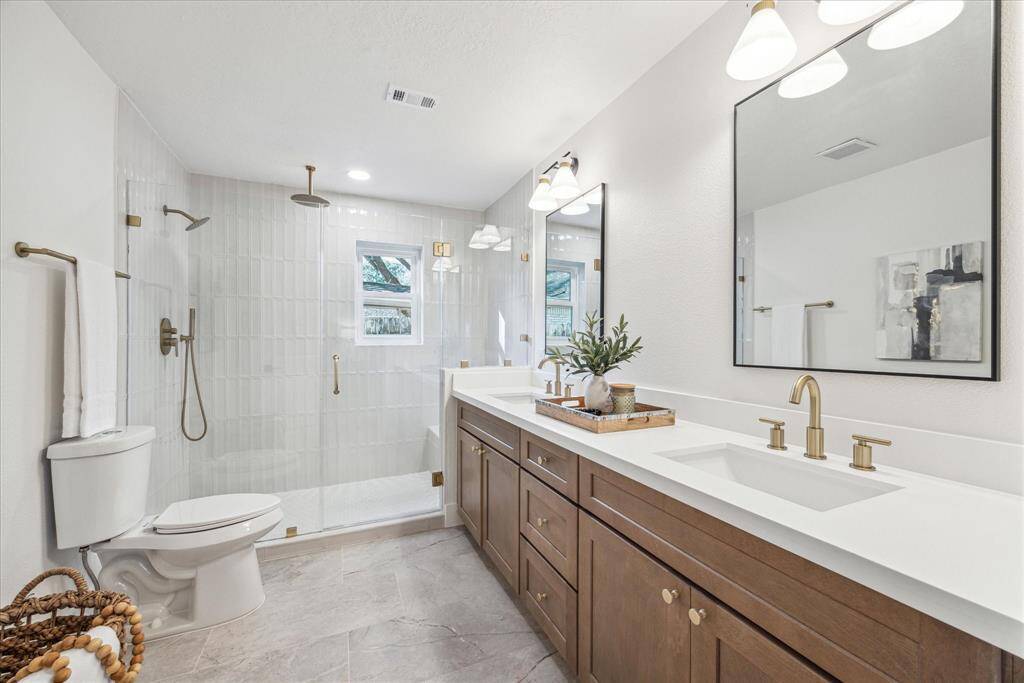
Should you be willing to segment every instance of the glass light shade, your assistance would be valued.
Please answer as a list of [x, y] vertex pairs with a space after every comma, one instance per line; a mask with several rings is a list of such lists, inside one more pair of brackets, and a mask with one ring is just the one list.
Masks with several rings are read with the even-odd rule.
[[887, 50], [906, 46], [932, 35], [948, 25], [957, 18], [964, 8], [964, 0], [915, 0], [909, 4], [882, 20], [871, 29], [867, 41], [869, 47], [878, 50]]
[[778, 13], [773, 7], [769, 6], [754, 11], [729, 57], [726, 67], [727, 74], [733, 78], [740, 81], [756, 80], [770, 75], [782, 69], [792, 61], [797, 51], [796, 42]]
[[468, 245], [472, 249], [488, 249], [491, 245], [483, 241], [480, 238], [483, 231], [478, 229], [473, 234]]
[[541, 175], [537, 185], [528, 205], [531, 210], [550, 212], [558, 208], [558, 204], [557, 200], [551, 193], [551, 181], [548, 175]]
[[568, 216], [581, 215], [586, 213], [591, 209], [584, 198], [580, 197], [567, 205], [561, 209], [561, 213]]
[[493, 245], [501, 242], [501, 236], [496, 226], [492, 225], [485, 225], [481, 231], [478, 239], [481, 242], [488, 245]]
[[778, 88], [778, 93], [782, 98], [792, 99], [804, 97], [821, 92], [836, 84], [844, 78], [848, 71], [848, 66], [839, 53], [833, 49], [783, 79]]
[[555, 199], [561, 200], [570, 199], [579, 195], [580, 189], [576, 178], [571, 169], [571, 160], [567, 158], [563, 158], [559, 163], [554, 177], [551, 184], [551, 193]]
[[511, 238], [507, 238], [493, 247], [493, 251], [498, 252], [507, 252], [511, 251]]
[[818, 11], [818, 17], [825, 24], [838, 26], [857, 22], [879, 13], [893, 4], [895, 0], [819, 0]]
[[435, 272], [446, 272], [452, 270], [452, 259], [449, 257], [438, 257], [433, 264], [432, 269]]
[[584, 198], [588, 204], [595, 205], [600, 205], [603, 200], [603, 194], [602, 189], [599, 187], [586, 194]]

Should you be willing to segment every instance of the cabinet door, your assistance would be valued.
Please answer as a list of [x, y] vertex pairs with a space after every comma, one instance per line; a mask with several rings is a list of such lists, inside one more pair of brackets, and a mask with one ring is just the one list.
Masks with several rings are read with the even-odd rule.
[[483, 507], [482, 500], [483, 493], [482, 482], [482, 445], [479, 440], [460, 429], [458, 436], [458, 511], [467, 529], [478, 545], [481, 541], [482, 511]]
[[482, 546], [486, 554], [490, 557], [513, 590], [519, 591], [519, 465], [485, 445], [483, 449], [483, 468], [484, 512], [482, 528]]
[[691, 630], [691, 680], [696, 683], [767, 683], [775, 681], [789, 683], [833, 681], [787, 648], [697, 589], [691, 589], [690, 620], [695, 623]]
[[690, 624], [687, 613], [690, 599], [690, 588], [682, 579], [626, 540], [582, 511], [579, 516], [579, 603], [578, 654], [581, 681], [606, 683], [643, 681], [647, 683], [667, 682], [680, 683], [690, 679]]

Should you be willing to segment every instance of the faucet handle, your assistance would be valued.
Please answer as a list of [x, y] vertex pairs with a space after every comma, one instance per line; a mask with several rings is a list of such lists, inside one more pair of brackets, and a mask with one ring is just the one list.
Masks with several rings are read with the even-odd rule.
[[575, 384], [571, 383], [566, 383], [563, 388], [564, 388], [563, 396], [566, 398], [572, 398], [572, 390]]
[[856, 434], [851, 435], [856, 442], [853, 447], [853, 461], [848, 465], [852, 468], [864, 471], [875, 471], [876, 467], [872, 463], [872, 448], [871, 444], [883, 446], [891, 446], [893, 441], [886, 439]]
[[545, 393], [551, 395], [549, 394], [553, 394], [552, 381], [553, 380], [546, 380], [546, 386]]
[[763, 423], [772, 425], [770, 432], [770, 438], [767, 447], [774, 450], [778, 450], [783, 451], [788, 449], [785, 443], [785, 435], [783, 427], [785, 423], [784, 421], [761, 417], [757, 420]]

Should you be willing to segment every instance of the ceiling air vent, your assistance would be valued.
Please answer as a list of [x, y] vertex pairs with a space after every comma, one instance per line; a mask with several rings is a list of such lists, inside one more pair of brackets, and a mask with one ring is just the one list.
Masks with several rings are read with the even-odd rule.
[[391, 103], [403, 105], [419, 109], [431, 110], [437, 107], [437, 102], [435, 98], [426, 94], [395, 86], [389, 84], [386, 96], [386, 100]]
[[875, 148], [875, 144], [859, 138], [853, 138], [818, 153], [816, 156], [829, 158], [835, 160], [839, 160]]

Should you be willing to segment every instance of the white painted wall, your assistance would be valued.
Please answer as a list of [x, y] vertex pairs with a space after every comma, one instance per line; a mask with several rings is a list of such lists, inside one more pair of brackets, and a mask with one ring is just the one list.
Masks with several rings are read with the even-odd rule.
[[[835, 300], [835, 307], [808, 309], [807, 317], [810, 366], [815, 367], [932, 374], [989, 375], [991, 359], [989, 325], [983, 325], [981, 362], [937, 362], [876, 359], [876, 257], [966, 242], [983, 241], [983, 321], [991, 321], [990, 296], [992, 270], [989, 213], [991, 190], [989, 179], [991, 139], [987, 137], [758, 210], [753, 213], [754, 273], [751, 281], [752, 297], [746, 307]], [[745, 362], [771, 366], [771, 312], [753, 313], [754, 354]]]
[[[635, 333], [645, 336], [645, 352], [617, 376], [641, 384], [714, 397], [783, 407], [797, 371], [733, 368], [732, 289], [732, 135], [733, 105], [768, 82], [735, 82], [725, 74], [724, 64], [750, 12], [743, 2], [729, 2], [596, 117], [535, 167], [537, 173], [569, 148], [580, 158], [579, 182], [583, 188], [607, 181], [606, 236], [607, 315], [625, 314]], [[1020, 293], [1024, 287], [1022, 133], [1024, 126], [1021, 93], [1024, 4], [1003, 2], [1002, 68], [1001, 375], [1001, 383], [819, 373], [826, 414], [1016, 442], [1024, 441], [1024, 373], [1021, 340], [1024, 336]], [[781, 2], [779, 10], [800, 47], [795, 64], [810, 59], [858, 27], [828, 27], [818, 20], [814, 1]], [[535, 232], [542, 234], [543, 215], [535, 213]], [[541, 276], [534, 268], [535, 292]]]
[[[41, 256], [19, 259], [12, 251], [16, 240], [115, 265], [114, 217], [115, 87], [43, 2], [4, 2], [0, 6], [0, 144], [3, 150], [0, 172], [0, 316], [0, 384], [2, 388], [0, 451], [0, 601], [7, 602], [22, 585], [46, 567], [78, 563], [74, 551], [56, 552], [48, 469], [43, 455], [48, 444], [60, 438], [62, 396], [63, 302], [64, 277], [61, 262]], [[97, 491], [98, 498], [117, 494]]]

